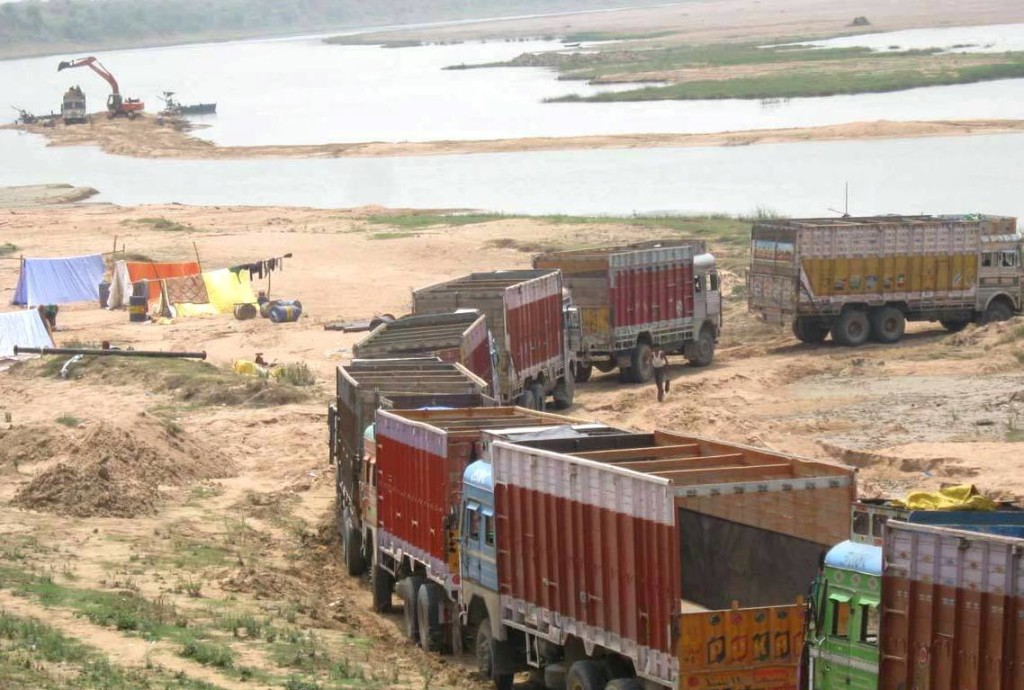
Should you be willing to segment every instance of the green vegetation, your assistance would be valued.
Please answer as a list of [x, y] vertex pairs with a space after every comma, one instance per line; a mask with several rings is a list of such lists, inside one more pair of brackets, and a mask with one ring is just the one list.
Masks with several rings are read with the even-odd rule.
[[336, 0], [332, 2], [281, 3], [275, 0], [149, 0], [142, 6], [135, 0], [63, 0], [59, 2], [25, 0], [21, 2], [0, 4], [0, 53], [8, 56], [33, 53], [42, 54], [81, 48], [98, 49], [102, 47], [162, 44], [214, 38], [224, 38], [308, 31], [322, 31], [330, 27], [377, 26], [513, 14], [523, 14], [614, 7], [624, 4], [655, 4], [644, 0], [519, 0], [434, 0], [365, 2], [361, 0]]
[[[559, 225], [611, 225], [650, 228], [652, 232], [665, 231], [668, 236], [677, 235], [701, 238], [715, 244], [746, 246], [749, 239], [751, 217], [735, 217], [723, 215], [659, 215], [603, 216], [543, 215], [468, 214], [437, 212], [418, 212], [409, 214], [370, 216], [369, 222], [400, 228], [435, 228], [456, 227], [505, 220], [527, 219]], [[492, 246], [518, 249], [525, 252], [545, 251], [558, 248], [545, 243], [524, 242], [513, 238], [502, 238], [490, 241]], [[773, 215], [771, 209], [756, 209], [752, 217], [765, 217]]]
[[634, 90], [602, 93], [586, 97], [571, 95], [548, 100], [551, 102], [598, 102], [658, 100], [793, 98], [896, 91], [922, 87], [961, 84], [1024, 77], [1024, 53], [1012, 54], [1011, 62], [950, 68], [936, 73], [921, 68], [887, 72], [874, 72], [867, 69], [862, 72], [790, 72], [752, 77], [688, 82], [663, 86], [650, 86]]
[[566, 43], [613, 41], [640, 40], [646, 40], [660, 38], [673, 35], [677, 31], [669, 30], [652, 32], [640, 33], [597, 31], [585, 31], [566, 34], [562, 37], [562, 41]]
[[121, 221], [121, 225], [130, 225], [148, 227], [156, 231], [177, 232], [192, 232], [197, 229], [188, 224], [184, 224], [160, 217], [148, 218], [128, 219]]
[[18, 247], [11, 243], [8, 242], [0, 244], [0, 256], [11, 254], [18, 250]]
[[[187, 406], [232, 405], [247, 405], [255, 407], [268, 407], [299, 402], [308, 398], [312, 374], [298, 365], [291, 365], [289, 378], [280, 380], [240, 375], [207, 362], [181, 359], [139, 359], [85, 356], [70, 370], [74, 378], [88, 378], [107, 384], [143, 384], [156, 391], [168, 393]], [[20, 364], [17, 370], [26, 374], [56, 377], [66, 360], [58, 357], [48, 357], [41, 360]], [[164, 406], [153, 410], [165, 417], [181, 410]], [[96, 348], [96, 344], [68, 343], [68, 347]], [[171, 419], [164, 419], [169, 431], [175, 432], [176, 423]], [[293, 385], [292, 381], [304, 381], [299, 385]]]
[[193, 639], [185, 641], [180, 653], [181, 657], [192, 659], [201, 664], [221, 668], [231, 668], [234, 663], [234, 654], [230, 648], [220, 644], [203, 642]]
[[79, 427], [82, 423], [81, 419], [72, 415], [66, 414], [62, 414], [61, 416], [57, 417], [56, 422], [61, 425], [73, 428]]
[[181, 673], [172, 674], [158, 668], [126, 669], [113, 664], [96, 649], [64, 634], [53, 627], [32, 618], [17, 616], [0, 610], [0, 686], [8, 690], [58, 690], [69, 687], [100, 690], [217, 690], [217, 686], [192, 679]]

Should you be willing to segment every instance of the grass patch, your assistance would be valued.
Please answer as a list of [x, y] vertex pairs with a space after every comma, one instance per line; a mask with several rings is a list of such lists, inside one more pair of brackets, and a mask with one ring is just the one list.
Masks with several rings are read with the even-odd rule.
[[217, 686], [189, 678], [180, 672], [172, 674], [159, 668], [126, 669], [113, 664], [99, 650], [65, 634], [53, 627], [32, 618], [17, 616], [0, 610], [0, 686], [6, 690], [62, 690], [69, 687], [100, 690], [218, 690]]
[[316, 380], [315, 376], [305, 362], [297, 362], [284, 364], [279, 370], [278, 379], [283, 382], [296, 387], [311, 386], [315, 384]]
[[126, 219], [120, 222], [123, 225], [129, 225], [139, 227], [147, 227], [155, 231], [170, 232], [192, 232], [196, 230], [191, 224], [184, 224], [161, 217], [150, 218]]
[[[299, 387], [287, 382], [240, 375], [207, 362], [178, 359], [136, 359], [93, 356], [84, 356], [71, 370], [72, 377], [87, 379], [106, 384], [121, 385], [129, 384], [144, 385], [150, 390], [169, 393], [179, 401], [199, 407], [215, 405], [247, 405], [255, 407], [267, 407], [303, 401], [309, 397], [308, 384]], [[67, 359], [62, 357], [48, 357], [19, 365], [17, 370], [27, 374], [56, 377]], [[297, 381], [304, 376], [300, 370], [294, 370], [292, 375]], [[91, 347], [91, 345], [69, 345], [69, 347]]]
[[17, 251], [18, 247], [11, 243], [8, 242], [0, 244], [0, 256], [11, 254]]
[[368, 239], [373, 240], [383, 240], [398, 239], [413, 238], [419, 236], [415, 233], [397, 232], [382, 232], [380, 233], [374, 233], [370, 235]]
[[653, 39], [665, 37], [673, 35], [678, 32], [671, 30], [662, 30], [664, 31], [646, 32], [618, 32], [596, 31], [585, 31], [570, 33], [563, 36], [562, 41], [566, 43], [612, 41], [641, 40]]
[[885, 72], [872, 71], [854, 72], [823, 71], [819, 72], [788, 72], [733, 79], [697, 81], [660, 86], [652, 86], [626, 91], [601, 93], [586, 97], [573, 94], [548, 100], [548, 102], [607, 102], [624, 101], [746, 99], [818, 97], [835, 95], [901, 91], [913, 88], [962, 84], [1024, 77], [1024, 53], [1013, 62], [949, 68], [938, 72], [914, 69]]
[[63, 414], [55, 419], [57, 423], [71, 428], [76, 428], [82, 425], [83, 420], [70, 414]]
[[[419, 212], [415, 213], [388, 215], [372, 215], [367, 217], [366, 221], [372, 224], [381, 225], [410, 230], [441, 226], [456, 227], [490, 222], [509, 217], [501, 214], [479, 213], [449, 213]], [[373, 236], [377, 239], [387, 239], [390, 237], [379, 237]], [[395, 237], [407, 236], [391, 233]], [[381, 236], [389, 233], [380, 233]]]
[[234, 664], [234, 653], [228, 646], [191, 639], [184, 643], [179, 655], [207, 666], [213, 666], [219, 668], [231, 668]]
[[133, 592], [108, 592], [78, 588], [57, 584], [51, 575], [37, 575], [7, 567], [0, 567], [0, 588], [10, 588], [16, 593], [33, 596], [44, 606], [67, 608], [81, 615], [94, 624], [141, 636], [146, 639], [182, 639], [187, 633], [188, 623], [173, 604], [161, 598], [153, 602]]

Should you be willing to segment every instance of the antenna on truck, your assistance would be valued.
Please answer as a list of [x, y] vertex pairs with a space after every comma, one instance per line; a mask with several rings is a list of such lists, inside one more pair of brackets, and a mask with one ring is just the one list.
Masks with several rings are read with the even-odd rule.
[[848, 180], [845, 184], [844, 201], [844, 210], [841, 212], [836, 209], [830, 208], [828, 209], [835, 213], [839, 214], [844, 218], [850, 218], [849, 207], [849, 185]]

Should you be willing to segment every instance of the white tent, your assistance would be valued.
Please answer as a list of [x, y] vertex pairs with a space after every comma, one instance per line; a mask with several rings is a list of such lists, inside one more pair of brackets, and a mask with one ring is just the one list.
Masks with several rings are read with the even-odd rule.
[[14, 355], [14, 346], [27, 347], [54, 347], [53, 341], [43, 322], [42, 318], [37, 309], [30, 309], [21, 311], [0, 313], [0, 358], [10, 357]]

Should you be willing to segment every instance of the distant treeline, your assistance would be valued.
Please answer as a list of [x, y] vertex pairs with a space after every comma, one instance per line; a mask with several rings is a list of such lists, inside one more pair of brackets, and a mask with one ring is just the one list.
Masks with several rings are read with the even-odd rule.
[[194, 38], [225, 37], [323, 29], [328, 30], [340, 27], [414, 23], [469, 18], [650, 5], [652, 0], [194, 0], [26, 0], [22, 2], [0, 4], [0, 53], [37, 52], [46, 46], [92, 48], [167, 43]]

